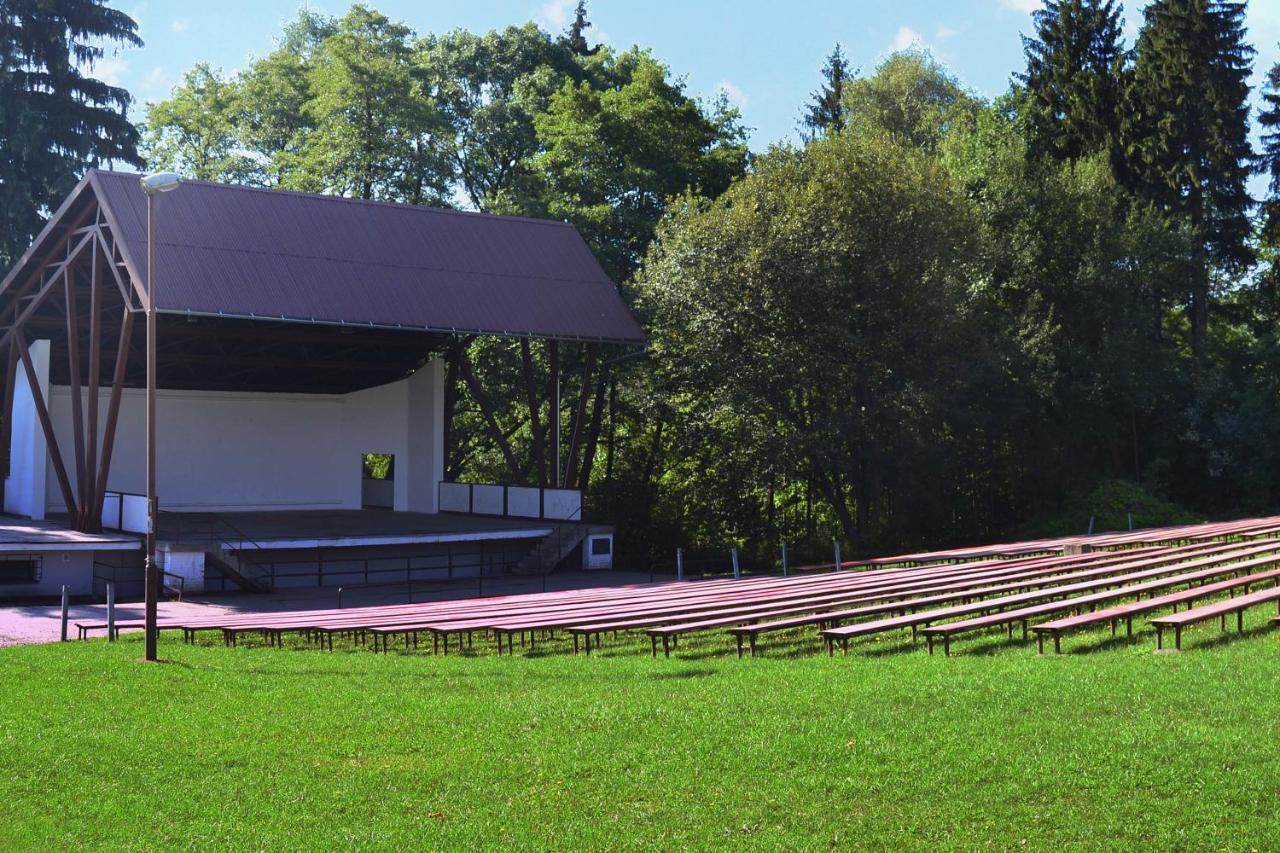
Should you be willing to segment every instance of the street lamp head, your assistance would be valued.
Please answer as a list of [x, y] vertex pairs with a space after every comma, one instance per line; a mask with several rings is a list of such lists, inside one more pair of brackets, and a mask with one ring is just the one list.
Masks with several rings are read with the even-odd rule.
[[159, 172], [141, 177], [140, 182], [143, 191], [151, 197], [158, 193], [168, 192], [177, 188], [181, 181], [180, 175], [172, 172]]

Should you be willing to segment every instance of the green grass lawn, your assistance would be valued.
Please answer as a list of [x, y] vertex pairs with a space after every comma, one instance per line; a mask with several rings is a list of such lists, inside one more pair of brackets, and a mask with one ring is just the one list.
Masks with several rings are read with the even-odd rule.
[[161, 641], [162, 665], [141, 665], [139, 639], [0, 649], [0, 848], [612, 848], [971, 848], [1140, 847], [1164, 849], [1280, 849], [1280, 633], [1263, 626], [1273, 609], [1258, 607], [1243, 637], [1220, 638], [1215, 624], [1187, 634], [1182, 654], [1155, 655], [1153, 636], [1145, 631], [1133, 645], [1111, 644], [1100, 634], [1069, 638], [1065, 655], [1036, 657], [1033, 645], [1007, 644], [996, 634], [963, 640], [949, 660], [891, 641], [859, 643], [847, 658], [827, 659], [811, 635], [769, 643], [763, 659], [737, 660], [725, 636], [697, 638], [670, 660], [649, 658], [647, 641], [614, 642], [590, 659], [539, 646], [539, 656], [372, 654], [366, 650], [187, 646], [171, 635]]

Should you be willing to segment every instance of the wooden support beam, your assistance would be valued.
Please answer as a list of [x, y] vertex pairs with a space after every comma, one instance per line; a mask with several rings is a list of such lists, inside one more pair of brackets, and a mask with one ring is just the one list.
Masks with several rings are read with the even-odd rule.
[[[70, 403], [76, 476], [77, 506], [83, 509], [86, 503], [86, 463], [81, 375], [82, 366], [79, 347], [79, 326], [76, 308], [76, 281], [69, 267], [63, 271], [66, 307], [66, 323], [69, 388], [71, 396]], [[75, 529], [82, 530], [83, 518], [73, 515], [72, 522]], [[96, 253], [96, 242], [93, 246]]]
[[562, 421], [560, 409], [560, 363], [559, 340], [548, 340], [549, 382], [547, 397], [551, 404], [551, 409], [549, 413], [550, 427], [552, 433], [553, 455], [552, 471], [554, 478], [553, 487], [558, 488], [562, 485], [560, 478], [561, 452], [561, 427]]
[[80, 253], [95, 237], [90, 233], [83, 236], [73, 249], [69, 250], [66, 258], [51, 269], [49, 277], [33, 295], [19, 297], [31, 299], [15, 319], [13, 325], [0, 336], [0, 348], [4, 347], [32, 314], [39, 309], [47, 297], [55, 290], [55, 286], [61, 278], [64, 270], [75, 261]]
[[[101, 514], [93, 512], [97, 491], [97, 462], [99, 443], [99, 389], [101, 377], [102, 284], [99, 274], [99, 268], [110, 264], [110, 256], [104, 257], [95, 243], [94, 260], [90, 282], [90, 310], [88, 391], [86, 432], [88, 441], [86, 461], [86, 481], [82, 493], [82, 531], [97, 532], [101, 529]], [[127, 302], [123, 310], [128, 311]]]
[[468, 356], [465, 351], [461, 351], [459, 359], [459, 369], [489, 428], [491, 436], [495, 439], [514, 480], [523, 482], [523, 477], [510, 444], [499, 425], [493, 408], [475, 375]]
[[586, 346], [586, 357], [577, 406], [572, 423], [568, 456], [562, 481], [570, 485], [576, 478], [577, 462], [582, 430], [593, 385], [592, 381], [600, 349], [599, 343], [591, 343]]
[[52, 422], [39, 383], [35, 369], [30, 357], [29, 348], [21, 328], [16, 328], [13, 336], [28, 382], [36, 413], [46, 439], [50, 460], [54, 468], [69, 516], [74, 520], [77, 515], [77, 505], [57, 441]]
[[453, 429], [453, 421], [456, 409], [457, 398], [458, 362], [459, 354], [462, 344], [458, 344], [449, 351], [446, 357], [446, 369], [444, 393], [443, 420], [443, 433], [442, 442], [444, 454], [445, 470], [445, 479], [452, 479], [456, 474], [450, 458]]
[[548, 482], [548, 473], [545, 444], [540, 415], [541, 403], [538, 398], [530, 342], [528, 338], [521, 338], [520, 343], [523, 373], [526, 389], [527, 402], [529, 410], [533, 457], [539, 485], [545, 488]]
[[116, 254], [114, 234], [109, 245], [103, 230], [99, 229], [97, 233], [97, 242], [101, 246], [107, 257], [106, 267], [111, 271], [114, 280], [120, 292], [122, 299], [126, 305], [132, 306], [134, 293], [123, 277], [115, 260]]
[[115, 436], [129, 353], [129, 345], [135, 313], [126, 307], [123, 312], [119, 342], [115, 363], [113, 380], [104, 429], [101, 454], [96, 481], [96, 491], [90, 513], [94, 521], [100, 521], [107, 487]]
[[6, 369], [3, 408], [0, 412], [0, 457], [2, 461], [0, 468], [2, 479], [7, 480], [11, 472], [12, 417], [18, 358], [16, 343], [10, 342]]

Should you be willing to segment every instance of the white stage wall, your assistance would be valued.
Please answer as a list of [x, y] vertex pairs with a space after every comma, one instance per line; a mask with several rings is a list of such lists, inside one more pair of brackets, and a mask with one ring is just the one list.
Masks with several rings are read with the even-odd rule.
[[[370, 451], [395, 454], [394, 509], [424, 512], [437, 512], [438, 482], [443, 478], [443, 362], [435, 360], [406, 380], [345, 395], [279, 394], [159, 390], [157, 398], [157, 491], [162, 509], [197, 511], [261, 511], [299, 509], [360, 508], [362, 500], [362, 454]], [[64, 512], [63, 502], [25, 384], [16, 387], [13, 441], [13, 472], [6, 484], [6, 511], [35, 516], [29, 509]], [[124, 389], [108, 490], [137, 493], [145, 492], [145, 393], [139, 389]], [[69, 387], [53, 386], [50, 409], [58, 442], [73, 482], [75, 470]], [[99, 390], [100, 426], [105, 424], [110, 389]], [[32, 353], [47, 364], [48, 342], [33, 343]], [[42, 455], [47, 458], [44, 466], [22, 466]]]

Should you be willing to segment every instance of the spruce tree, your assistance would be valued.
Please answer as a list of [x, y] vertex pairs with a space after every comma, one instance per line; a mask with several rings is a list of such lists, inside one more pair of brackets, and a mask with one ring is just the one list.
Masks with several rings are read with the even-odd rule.
[[574, 19], [565, 34], [560, 40], [563, 45], [576, 55], [582, 57], [594, 55], [599, 51], [599, 46], [593, 47], [589, 46], [585, 36], [585, 30], [593, 25], [586, 18], [586, 5], [585, 0], [579, 0], [575, 9]]
[[1268, 195], [1263, 204], [1263, 240], [1266, 245], [1273, 248], [1280, 248], [1280, 62], [1276, 62], [1267, 75], [1262, 96], [1263, 107], [1259, 117], [1261, 129], [1261, 151], [1259, 159], [1259, 171], [1269, 177]]
[[843, 130], [847, 123], [844, 104], [844, 88], [851, 76], [847, 61], [838, 42], [822, 68], [823, 86], [813, 93], [802, 117], [802, 133], [810, 140]]
[[1155, 203], [1187, 223], [1195, 236], [1197, 251], [1193, 266], [1196, 271], [1188, 288], [1192, 352], [1202, 360], [1210, 309], [1210, 283], [1214, 270], [1235, 274], [1250, 263], [1251, 199], [1245, 186], [1254, 159], [1248, 136], [1248, 83], [1254, 50], [1244, 42], [1245, 3], [1220, 0], [1155, 0], [1144, 10], [1145, 20], [1136, 45], [1132, 81], [1126, 100], [1125, 152], [1135, 187]]
[[1119, 125], [1125, 59], [1120, 6], [1115, 0], [1047, 0], [1044, 7], [1034, 12], [1035, 36], [1022, 38], [1028, 70], [1017, 77], [1025, 88], [1029, 142], [1032, 154], [1070, 161], [1102, 151], [1119, 154]]
[[93, 65], [105, 56], [104, 44], [141, 46], [136, 23], [126, 14], [106, 6], [104, 0], [5, 0], [0, 6], [0, 152], [0, 263], [6, 269], [28, 245], [43, 223], [43, 219], [73, 187], [86, 168], [114, 162], [142, 166], [137, 154], [139, 135], [126, 113], [133, 100], [127, 91], [91, 77]]

